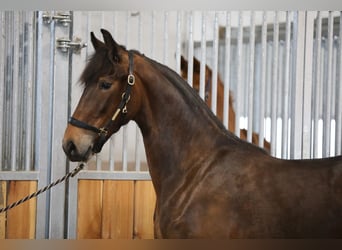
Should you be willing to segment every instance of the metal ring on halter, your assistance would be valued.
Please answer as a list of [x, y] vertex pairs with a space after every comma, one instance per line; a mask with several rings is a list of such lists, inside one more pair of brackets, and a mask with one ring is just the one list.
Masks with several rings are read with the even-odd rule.
[[[130, 95], [128, 95], [126, 100], [125, 101], [126, 105], [128, 103], [130, 99]], [[126, 93], [125, 91], [122, 95], [122, 99], [124, 99], [126, 94]]]
[[99, 128], [99, 132], [98, 135], [101, 136], [102, 135], [107, 136], [108, 132], [108, 129], [104, 127], [100, 127], [102, 128]]
[[129, 85], [133, 86], [135, 83], [135, 76], [133, 74], [129, 74], [128, 77], [127, 81]]

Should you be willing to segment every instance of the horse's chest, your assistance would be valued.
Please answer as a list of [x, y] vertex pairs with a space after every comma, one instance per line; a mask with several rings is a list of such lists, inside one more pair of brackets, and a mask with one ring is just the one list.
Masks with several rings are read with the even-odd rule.
[[228, 218], [229, 214], [225, 208], [227, 207], [227, 203], [217, 203], [214, 198], [212, 201], [199, 199], [193, 199], [189, 198], [182, 202], [178, 201], [173, 204], [163, 205], [156, 211], [155, 218], [155, 224], [156, 236], [162, 238], [215, 238], [219, 234], [228, 234], [229, 225]]

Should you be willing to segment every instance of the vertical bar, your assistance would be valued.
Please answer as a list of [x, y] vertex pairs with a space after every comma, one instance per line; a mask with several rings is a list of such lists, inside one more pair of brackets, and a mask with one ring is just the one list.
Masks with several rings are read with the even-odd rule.
[[[96, 153], [95, 159], [96, 157], [96, 170], [99, 171], [102, 169], [102, 161], [103, 153], [101, 152], [97, 154]], [[101, 17], [101, 27], [104, 27], [104, 14], [102, 11], [100, 15]]]
[[225, 44], [225, 57], [224, 86], [224, 98], [223, 119], [223, 123], [226, 128], [229, 129], [229, 118], [230, 120], [229, 113], [229, 108], [233, 108], [229, 106], [229, 102], [230, 94], [229, 96], [230, 82], [230, 59], [231, 39], [231, 14], [230, 12], [226, 12], [226, 23]]
[[169, 39], [168, 34], [169, 33], [168, 28], [168, 15], [169, 15], [168, 11], [165, 11], [164, 14], [164, 40], [163, 38], [164, 44], [163, 59], [163, 63], [166, 65], [168, 65], [168, 51], [169, 47], [168, 42]]
[[[109, 140], [109, 171], [114, 171], [115, 167], [115, 156], [114, 152], [115, 148], [115, 143], [116, 135], [112, 135]], [[116, 12], [113, 12], [113, 34], [114, 38], [116, 36], [116, 32], [117, 28], [116, 25], [117, 23]], [[89, 33], [88, 31], [87, 33]]]
[[200, 97], [204, 100], [205, 98], [206, 92], [205, 94], [206, 86], [206, 77], [206, 12], [203, 11], [202, 14], [202, 28], [201, 47], [201, 51], [200, 70], [200, 76], [199, 93]]
[[327, 157], [330, 156], [330, 147], [331, 125], [331, 100], [332, 90], [331, 92], [332, 84], [332, 66], [333, 38], [333, 15], [332, 11], [329, 11], [328, 24], [328, 38], [327, 43], [328, 41], [327, 70], [327, 81], [323, 92], [324, 96], [323, 101], [324, 99], [325, 109], [323, 113], [323, 157]]
[[109, 158], [109, 171], [114, 171], [115, 167], [115, 156], [114, 152], [115, 148], [115, 138], [116, 138], [114, 134], [109, 140], [109, 146], [110, 148], [109, 153], [110, 151]]
[[284, 96], [283, 103], [284, 108], [283, 115], [282, 137], [282, 158], [289, 158], [288, 152], [288, 148], [289, 128], [288, 129], [289, 121], [289, 94], [290, 88], [289, 90], [290, 74], [290, 50], [291, 28], [291, 22], [290, 11], [287, 11], [286, 16], [286, 26], [285, 47], [285, 62], [284, 77], [283, 98]]
[[3, 141], [5, 136], [4, 131], [3, 131], [5, 119], [4, 114], [4, 99], [5, 79], [4, 75], [5, 69], [4, 64], [5, 48], [4, 43], [5, 45], [5, 35], [4, 37], [5, 32], [5, 28], [4, 11], [0, 11], [0, 53], [0, 104], [0, 124], [1, 128], [0, 133], [0, 151], [1, 161], [0, 159], [1, 165], [0, 170], [5, 170], [4, 160], [3, 157], [3, 153], [2, 155], [3, 150], [2, 146], [4, 143]]
[[266, 86], [266, 78], [267, 66], [266, 62], [267, 56], [267, 11], [264, 11], [263, 13], [261, 39], [261, 70], [260, 91], [260, 107], [259, 128], [259, 147], [264, 147], [265, 129], [265, 108], [266, 92], [265, 94]]
[[[67, 202], [67, 216], [66, 237], [69, 239], [76, 239], [77, 225], [77, 209], [78, 179], [78, 175], [74, 176], [76, 177], [68, 179], [67, 193], [68, 191]], [[72, 11], [72, 20], [73, 20], [71, 28], [72, 32], [76, 30], [82, 30], [83, 38], [84, 36], [85, 41], [90, 41], [89, 33], [90, 29], [89, 22], [90, 12], [85, 13], [80, 11]], [[69, 85], [70, 92], [69, 93], [70, 102], [69, 111], [72, 106], [71, 104], [74, 98], [73, 93], [76, 89], [75, 90], [70, 86], [72, 82], [74, 82], [77, 78], [72, 79], [74, 80], [70, 80]], [[82, 50], [81, 58], [85, 61], [86, 58], [88, 58], [89, 50], [92, 46], [89, 46]], [[68, 64], [72, 66], [73, 77], [78, 76], [78, 73], [74, 74], [74, 72], [77, 72], [77, 66], [74, 64], [70, 64]], [[69, 169], [76, 168], [77, 164], [73, 162], [69, 162]], [[73, 55], [72, 58], [76, 58]]]
[[[135, 124], [136, 135], [135, 152], [135, 171], [139, 171], [140, 170], [141, 162], [140, 151], [141, 143], [140, 138], [141, 138], [140, 134], [140, 130], [138, 126]], [[141, 17], [142, 13], [141, 11], [139, 15], [138, 26], [138, 50], [141, 51], [142, 49], [142, 24]], [[167, 56], [164, 55], [164, 60], [167, 61]], [[167, 28], [167, 23], [165, 25]], [[167, 50], [166, 52], [163, 53], [167, 53]], [[164, 46], [167, 47], [169, 46]]]
[[[127, 151], [128, 135], [127, 131], [128, 127], [128, 123], [127, 125], [123, 126], [123, 143], [122, 160], [123, 170], [125, 173], [128, 169], [128, 149]], [[128, 49], [130, 45], [129, 42], [128, 35], [130, 31], [129, 19], [130, 13], [131, 12], [127, 11], [126, 16], [126, 26], [125, 31], [126, 29], [125, 38], [125, 43], [127, 47]]]
[[193, 49], [194, 51], [193, 44], [193, 11], [190, 11], [188, 18], [188, 37], [188, 67], [187, 80], [190, 86], [193, 86], [192, 82], [193, 80], [193, 60], [194, 54]]
[[[35, 102], [36, 116], [35, 122], [36, 126], [35, 131], [35, 164], [37, 171], [39, 169], [38, 188], [44, 187], [48, 182], [48, 164], [49, 160], [48, 153], [48, 148], [50, 145], [46, 146], [43, 142], [48, 142], [49, 135], [46, 126], [48, 123], [47, 116], [48, 110], [47, 106], [44, 102], [48, 93], [48, 86], [42, 82], [47, 81], [47, 76], [43, 72], [43, 39], [45, 38], [43, 30], [42, 16], [42, 12], [40, 11], [36, 13], [37, 22], [36, 31], [36, 58], [35, 79], [36, 85], [35, 94], [36, 98]], [[48, 238], [49, 234], [48, 223], [47, 192], [37, 197], [37, 215], [36, 232], [36, 238], [39, 239]]]
[[242, 66], [243, 60], [242, 56], [243, 42], [243, 15], [242, 11], [239, 11], [238, 31], [237, 50], [237, 86], [235, 96], [236, 94], [236, 110], [235, 129], [235, 133], [239, 138], [240, 136], [240, 113], [241, 115], [240, 108], [241, 104], [239, 100], [241, 100], [240, 97], [240, 87], [242, 84]]
[[275, 156], [276, 154], [277, 138], [277, 104], [278, 82], [278, 68], [279, 36], [279, 15], [278, 11], [276, 11], [274, 19], [274, 26], [273, 24], [274, 29], [273, 38], [273, 56], [272, 77], [272, 87], [271, 104], [272, 102], [271, 111], [271, 155]]
[[291, 143], [290, 158], [297, 158], [297, 159], [302, 157], [302, 127], [303, 111], [302, 107], [303, 95], [303, 83], [304, 75], [303, 77], [304, 67], [305, 43], [305, 17], [306, 13], [303, 11], [296, 11], [294, 15], [294, 30], [293, 32], [294, 36], [293, 40], [294, 44], [294, 57], [293, 70], [295, 77], [294, 81], [293, 90], [291, 112], [293, 115], [291, 118]]
[[25, 70], [25, 78], [24, 83], [26, 87], [27, 91], [27, 100], [25, 104], [26, 108], [26, 113], [27, 117], [26, 124], [26, 138], [25, 143], [26, 141], [25, 149], [26, 147], [25, 156], [25, 171], [28, 171], [32, 169], [32, 153], [32, 136], [33, 128], [32, 130], [33, 112], [33, 106], [32, 108], [33, 100], [33, 89], [34, 91], [33, 82], [33, 73], [34, 69], [33, 64], [34, 66], [33, 59], [34, 59], [33, 52], [34, 31], [32, 26], [33, 20], [33, 13], [29, 11], [25, 19], [24, 42], [26, 44], [26, 48], [24, 53], [25, 57], [24, 64]]
[[18, 36], [19, 38], [18, 29], [18, 25], [19, 21], [18, 19], [18, 15], [12, 12], [12, 16], [11, 45], [13, 53], [11, 53], [11, 65], [13, 72], [11, 80], [12, 80], [12, 91], [13, 95], [12, 104], [12, 131], [11, 138], [12, 142], [11, 147], [11, 170], [14, 171], [18, 168], [17, 163], [17, 146], [18, 134], [17, 136], [18, 130], [18, 120], [17, 122], [18, 114], [18, 93], [19, 95], [18, 69], [19, 43]]
[[[62, 151], [60, 141], [64, 134], [66, 124], [67, 124], [69, 88], [69, 83], [72, 78], [68, 76], [72, 69], [68, 67], [70, 59], [69, 53], [62, 53], [56, 49], [56, 38], [61, 37], [66, 37], [71, 39], [70, 25], [62, 28], [55, 23], [51, 32], [50, 40], [51, 46], [51, 59], [50, 64], [51, 76], [50, 83], [51, 87], [49, 95], [50, 95], [50, 108], [51, 130], [50, 134], [51, 138], [50, 168], [51, 168], [50, 181], [55, 180], [66, 174], [66, 156]], [[66, 205], [65, 201], [66, 187], [65, 185], [59, 185], [50, 190], [50, 199], [49, 212], [50, 216], [49, 221], [49, 238], [60, 239], [64, 237], [64, 229], [65, 215], [64, 210]], [[68, 12], [67, 13], [72, 15], [72, 13]]]
[[179, 75], [181, 72], [181, 11], [177, 11], [176, 28], [176, 71]]
[[154, 59], [155, 57], [154, 53], [155, 45], [155, 11], [152, 11], [151, 16], [151, 50], [150, 55], [151, 53], [151, 58]]
[[302, 158], [311, 158], [311, 123], [312, 117], [311, 119], [312, 110], [311, 106], [312, 100], [312, 76], [313, 54], [313, 47], [314, 25], [314, 12], [310, 11], [306, 13], [305, 36], [305, 58], [304, 62], [305, 68], [304, 76], [303, 97], [303, 115], [302, 150]]
[[24, 44], [23, 37], [24, 39], [23, 32], [23, 18], [24, 12], [20, 12], [16, 13], [18, 19], [17, 24], [15, 28], [18, 32], [17, 41], [14, 45], [18, 48], [18, 54], [16, 59], [17, 61], [18, 69], [16, 77], [18, 85], [17, 102], [18, 111], [17, 116], [17, 143], [16, 166], [17, 170], [25, 170], [25, 165], [24, 167], [25, 161], [23, 151], [25, 136], [23, 133], [24, 132], [25, 120], [26, 112], [23, 112], [27, 105], [24, 105], [25, 99], [26, 101], [27, 94], [24, 94], [24, 90], [25, 86], [24, 82], [25, 78], [24, 69]]
[[212, 87], [211, 104], [211, 108], [214, 114], [216, 115], [217, 111], [217, 88], [218, 68], [218, 42], [219, 38], [218, 29], [218, 14], [216, 11], [214, 19], [214, 31], [213, 58], [212, 78]]
[[7, 170], [11, 170], [11, 133], [10, 128], [11, 128], [10, 124], [12, 119], [11, 117], [12, 113], [11, 109], [12, 93], [11, 87], [12, 83], [12, 78], [11, 80], [12, 72], [12, 65], [10, 53], [12, 52], [10, 43], [11, 35], [10, 37], [11, 23], [11, 16], [9, 11], [5, 11], [4, 16], [4, 34], [6, 34], [4, 37], [4, 51], [3, 55], [4, 63], [4, 92], [3, 107], [4, 117], [2, 131], [4, 138], [3, 144], [7, 146], [3, 148], [2, 155], [3, 161], [2, 163], [4, 167], [3, 168]]
[[254, 91], [254, 65], [255, 57], [254, 59], [255, 49], [255, 11], [252, 11], [250, 19], [250, 35], [249, 33], [250, 38], [249, 65], [249, 71], [248, 98], [248, 112], [247, 141], [252, 142], [253, 122], [253, 105], [254, 95], [253, 97]]
[[339, 45], [338, 49], [339, 67], [338, 73], [339, 71], [339, 78], [337, 83], [338, 89], [337, 105], [336, 114], [336, 129], [335, 154], [338, 155], [342, 154], [342, 102], [342, 11], [338, 14], [340, 15], [339, 24], [340, 29], [339, 30]]
[[316, 158], [318, 157], [318, 151], [319, 145], [318, 141], [319, 135], [319, 125], [318, 127], [320, 116], [320, 102], [321, 78], [321, 59], [322, 55], [321, 51], [322, 25], [322, 12], [318, 11], [316, 19], [316, 45], [315, 50], [316, 54], [315, 59], [316, 57], [315, 64], [315, 78], [314, 97], [315, 99], [313, 109], [314, 107], [314, 116], [313, 121], [314, 125], [313, 144], [313, 157]]
[[337, 71], [337, 62], [338, 64], [337, 57], [337, 51], [338, 49], [336, 44], [338, 40], [337, 36], [335, 34], [333, 37], [333, 43], [332, 64], [332, 93], [330, 101], [331, 101], [331, 120], [330, 125], [331, 123], [330, 143], [330, 156], [335, 156], [336, 154], [335, 155], [336, 147], [335, 149], [336, 133], [336, 98], [338, 93], [338, 89], [336, 84], [337, 82], [337, 75], [336, 77]]

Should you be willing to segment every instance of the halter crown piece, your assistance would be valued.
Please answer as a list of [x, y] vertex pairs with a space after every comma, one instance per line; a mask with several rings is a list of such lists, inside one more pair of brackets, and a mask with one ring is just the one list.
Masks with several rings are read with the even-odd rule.
[[130, 51], [128, 51], [129, 61], [129, 72], [127, 80], [127, 85], [125, 91], [126, 92], [123, 92], [121, 101], [118, 106], [114, 114], [111, 119], [107, 122], [105, 126], [98, 128], [81, 121], [76, 119], [72, 117], [70, 117], [68, 122], [72, 125], [81, 128], [92, 131], [96, 133], [100, 136], [100, 141], [104, 140], [108, 133], [108, 129], [110, 126], [112, 122], [114, 122], [120, 113], [125, 114], [127, 113], [127, 108], [126, 106], [130, 99], [130, 95], [132, 86], [134, 86], [135, 82], [135, 78], [133, 74], [133, 67], [134, 69], [133, 60], [133, 53]]

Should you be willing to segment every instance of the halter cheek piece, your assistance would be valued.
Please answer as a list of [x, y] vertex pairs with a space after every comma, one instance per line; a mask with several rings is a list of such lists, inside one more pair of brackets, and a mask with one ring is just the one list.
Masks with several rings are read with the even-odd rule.
[[129, 59], [129, 72], [127, 80], [127, 85], [125, 91], [126, 92], [123, 92], [121, 101], [118, 106], [114, 114], [111, 119], [112, 120], [109, 120], [105, 126], [98, 128], [81, 121], [76, 119], [72, 117], [70, 117], [68, 122], [72, 125], [80, 128], [92, 131], [96, 133], [100, 136], [100, 141], [104, 143], [106, 139], [110, 125], [114, 122], [120, 113], [125, 114], [127, 113], [127, 108], [126, 106], [130, 99], [130, 95], [132, 86], [135, 84], [135, 78], [133, 74], [133, 54], [130, 50], [128, 53]]

